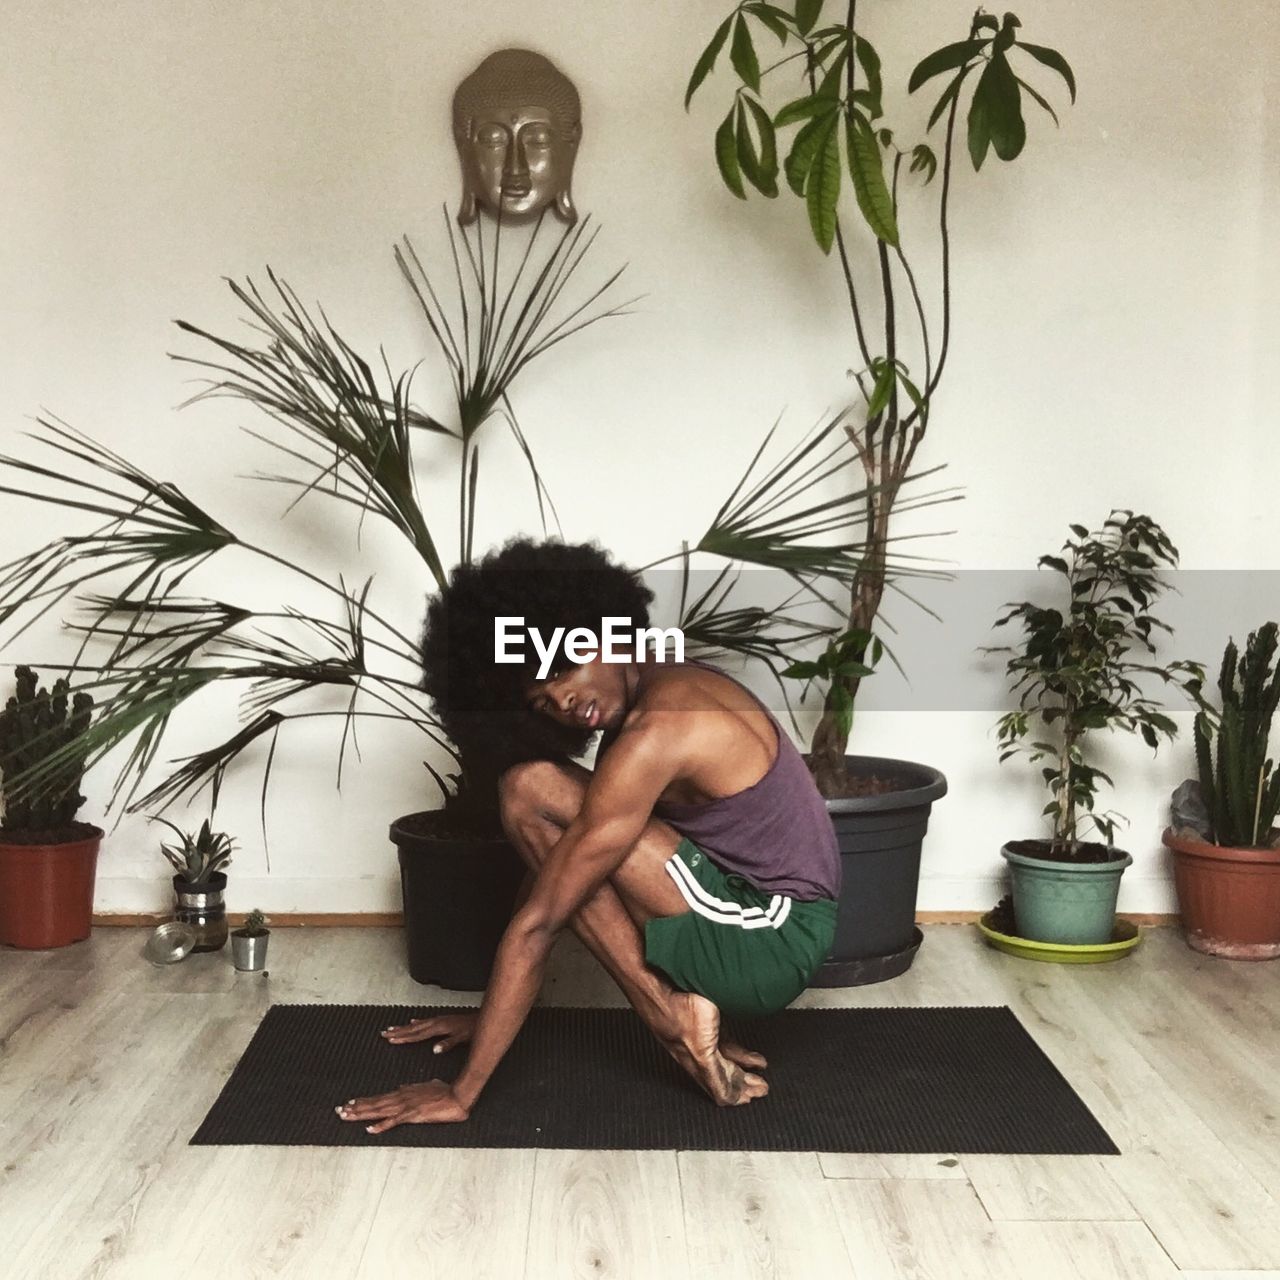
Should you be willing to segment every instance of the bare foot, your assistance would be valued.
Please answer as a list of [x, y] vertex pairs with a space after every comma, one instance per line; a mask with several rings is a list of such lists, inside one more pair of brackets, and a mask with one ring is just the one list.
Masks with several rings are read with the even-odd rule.
[[725, 1057], [741, 1066], [762, 1069], [767, 1068], [767, 1061], [762, 1054], [744, 1048], [733, 1041], [721, 1037], [719, 1044], [720, 1053]]
[[[741, 1105], [768, 1094], [769, 1085], [763, 1077], [743, 1069], [742, 1058], [755, 1059], [746, 1065], [764, 1065], [763, 1058], [736, 1045], [720, 1045], [719, 1040], [720, 1011], [713, 1002], [697, 993], [677, 992], [674, 997], [681, 1031], [679, 1038], [666, 1046], [673, 1056], [719, 1106]], [[741, 1057], [735, 1058], [724, 1051], [730, 1047]]]

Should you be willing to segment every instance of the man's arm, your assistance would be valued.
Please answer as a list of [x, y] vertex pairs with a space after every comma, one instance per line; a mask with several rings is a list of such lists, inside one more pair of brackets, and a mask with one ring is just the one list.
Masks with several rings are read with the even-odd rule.
[[469, 1057], [453, 1088], [454, 1096], [470, 1109], [523, 1024], [542, 984], [547, 959], [555, 936], [622, 862], [650, 819], [654, 802], [683, 766], [686, 734], [678, 718], [659, 712], [643, 716], [621, 733], [589, 782], [581, 810], [548, 854], [528, 901], [516, 912], [503, 937], [480, 1009]]

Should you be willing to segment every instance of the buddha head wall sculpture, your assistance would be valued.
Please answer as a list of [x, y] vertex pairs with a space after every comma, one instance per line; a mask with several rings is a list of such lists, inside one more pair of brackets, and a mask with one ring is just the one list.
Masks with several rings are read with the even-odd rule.
[[505, 49], [488, 56], [457, 88], [453, 101], [454, 134], [462, 166], [463, 197], [457, 220], [464, 225], [475, 221], [478, 205], [500, 215], [504, 221], [536, 214], [551, 203], [562, 220], [572, 224], [577, 218], [571, 194], [572, 170], [581, 133], [581, 105], [576, 87], [545, 57], [527, 49]]

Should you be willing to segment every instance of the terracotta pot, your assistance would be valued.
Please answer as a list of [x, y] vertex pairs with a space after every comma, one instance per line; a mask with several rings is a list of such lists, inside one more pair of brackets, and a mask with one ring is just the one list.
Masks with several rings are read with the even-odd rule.
[[1175, 881], [1185, 938], [1191, 947], [1207, 954], [1238, 960], [1262, 960], [1280, 957], [1280, 849], [1227, 847], [1176, 835], [1171, 827], [1164, 829], [1162, 841], [1174, 854]]
[[95, 827], [95, 835], [69, 842], [43, 845], [10, 843], [0, 838], [0, 943], [26, 949], [47, 949], [65, 946], [90, 937], [97, 858], [103, 831]]

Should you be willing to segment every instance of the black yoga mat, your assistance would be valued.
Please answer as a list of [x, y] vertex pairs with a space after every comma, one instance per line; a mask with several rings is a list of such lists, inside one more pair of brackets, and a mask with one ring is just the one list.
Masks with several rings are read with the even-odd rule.
[[467, 1045], [436, 1056], [429, 1042], [392, 1046], [379, 1035], [381, 1028], [458, 1007], [276, 1004], [267, 1013], [190, 1144], [717, 1150], [923, 1153], [1119, 1154], [1105, 1130], [1007, 1007], [795, 1009], [740, 1023], [726, 1017], [721, 1031], [766, 1056], [770, 1094], [741, 1106], [718, 1107], [661, 1047], [633, 1010], [535, 1006], [465, 1122], [445, 1125], [406, 1124], [372, 1136], [361, 1123], [341, 1120], [333, 1108], [349, 1098], [385, 1093], [415, 1080], [456, 1078], [467, 1056]]

